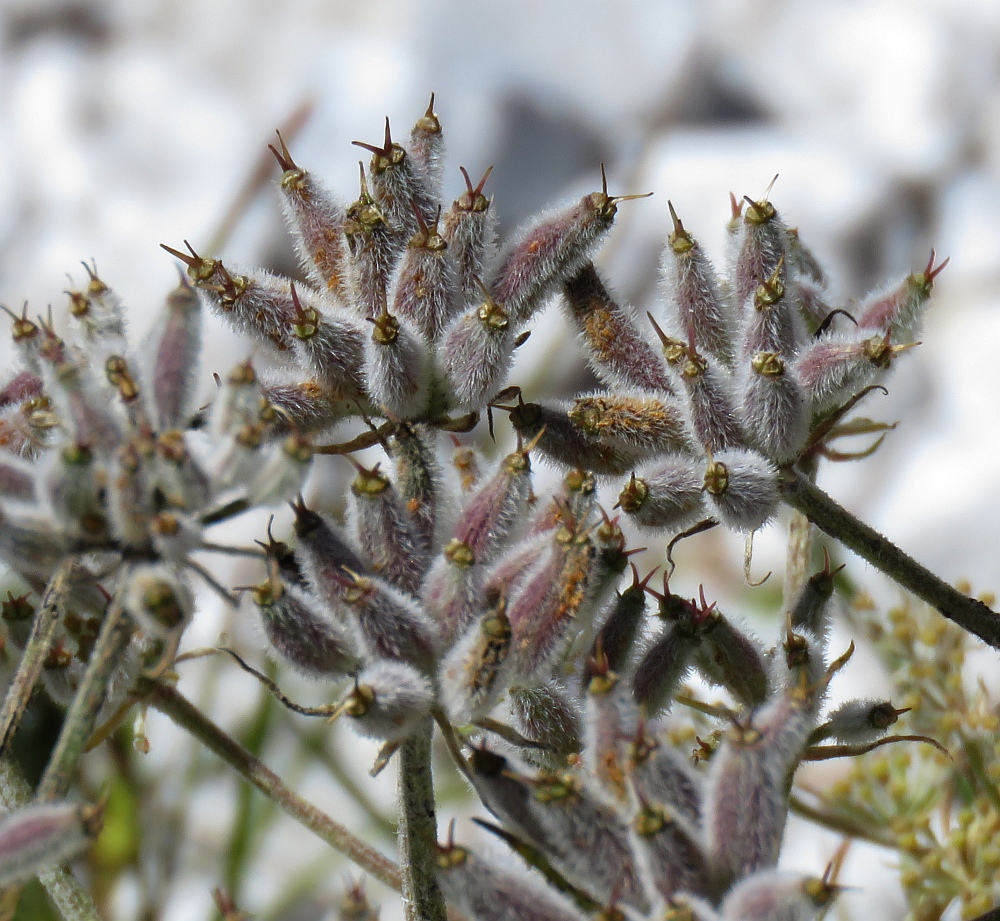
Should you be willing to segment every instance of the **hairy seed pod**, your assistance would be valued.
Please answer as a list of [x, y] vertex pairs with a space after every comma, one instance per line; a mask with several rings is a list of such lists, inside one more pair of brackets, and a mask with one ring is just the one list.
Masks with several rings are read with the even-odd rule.
[[291, 325], [296, 354], [324, 384], [346, 397], [356, 397], [365, 393], [364, 367], [365, 345], [365, 331], [363, 325], [345, 310], [329, 308], [321, 312], [310, 297], [300, 301], [297, 290], [292, 285], [291, 296], [296, 309]]
[[252, 588], [251, 597], [258, 612], [271, 650], [300, 673], [311, 678], [331, 679], [356, 673], [361, 664], [358, 640], [349, 627], [326, 614], [317, 599], [312, 597], [304, 588], [286, 582], [274, 571], [268, 580]]
[[479, 409], [501, 389], [509, 371], [514, 347], [514, 332], [506, 311], [499, 303], [488, 298], [479, 305], [472, 307], [460, 314], [445, 333], [439, 349], [440, 358], [454, 397], [455, 406], [460, 409], [472, 411]]
[[161, 431], [183, 425], [193, 410], [196, 387], [196, 374], [200, 355], [202, 318], [201, 303], [197, 293], [183, 277], [178, 286], [168, 295], [157, 326], [151, 334], [140, 354], [154, 356], [145, 376], [146, 389], [150, 394], [156, 430]]
[[719, 452], [709, 463], [705, 471], [704, 486], [709, 506], [725, 525], [739, 531], [752, 531], [762, 527], [774, 514], [778, 506], [777, 475], [773, 466], [764, 458], [755, 452], [737, 448]]
[[506, 306], [514, 327], [520, 327], [530, 319], [556, 285], [573, 276], [588, 259], [592, 251], [612, 226], [619, 202], [640, 196], [608, 196], [605, 180], [602, 191], [586, 195], [575, 205], [541, 215], [531, 226], [521, 231], [502, 257], [490, 287], [495, 297]]
[[708, 867], [694, 829], [682, 818], [661, 805], [643, 804], [632, 823], [633, 840], [642, 878], [653, 897], [668, 899], [681, 892], [702, 895], [710, 893]]
[[430, 373], [426, 348], [410, 324], [384, 311], [372, 320], [373, 328], [364, 345], [365, 362], [364, 371], [367, 388], [373, 400], [391, 417], [405, 419], [419, 416], [425, 411], [431, 387]]
[[521, 403], [510, 412], [511, 423], [523, 439], [535, 441], [538, 453], [555, 462], [572, 468], [583, 467], [596, 476], [620, 476], [635, 468], [642, 454], [635, 449], [597, 442], [585, 435], [583, 431], [571, 421], [564, 406], [554, 407], [536, 403]]
[[369, 470], [359, 466], [348, 497], [348, 517], [350, 528], [366, 558], [370, 561], [372, 570], [393, 584], [413, 594], [418, 592], [428, 561], [429, 548], [417, 532], [390, 480], [376, 468]]
[[628, 748], [627, 769], [630, 783], [640, 801], [662, 804], [683, 818], [693, 827], [698, 828], [701, 822], [703, 793], [701, 776], [692, 769], [688, 761], [671, 744], [663, 744], [655, 738], [648, 736], [641, 726]]
[[20, 885], [27, 882], [45, 868], [66, 863], [77, 856], [89, 846], [98, 835], [103, 825], [102, 807], [63, 801], [51, 803], [34, 803], [12, 811], [0, 819], [0, 886], [6, 888]]
[[265, 506], [285, 502], [301, 492], [311, 468], [313, 456], [313, 446], [309, 439], [296, 433], [290, 435], [279, 445], [271, 446], [270, 454], [254, 474], [247, 487], [247, 501], [256, 506]]
[[106, 531], [108, 523], [103, 508], [102, 486], [105, 474], [103, 465], [96, 461], [93, 453], [86, 444], [68, 443], [53, 453], [52, 463], [44, 478], [44, 492], [50, 510], [63, 531], [74, 537], [99, 537]]
[[295, 513], [294, 531], [298, 539], [296, 555], [308, 582], [328, 605], [335, 607], [343, 602], [345, 588], [340, 577], [344, 569], [363, 575], [368, 572], [368, 567], [337, 525], [328, 519], [307, 508], [300, 500], [292, 506]]
[[427, 678], [416, 669], [399, 661], [377, 661], [369, 665], [358, 674], [355, 686], [342, 704], [343, 711], [351, 718], [353, 726], [361, 735], [388, 743], [399, 742], [411, 735], [415, 728], [427, 718], [434, 701], [433, 691]]
[[129, 572], [123, 600], [124, 609], [132, 616], [147, 635], [156, 638], [161, 638], [178, 633], [189, 623], [194, 611], [194, 599], [190, 588], [182, 581], [173, 567], [163, 563], [153, 563], [138, 565]]
[[442, 648], [449, 648], [466, 629], [481, 607], [481, 567], [477, 568], [477, 561], [471, 547], [457, 539], [451, 539], [434, 561], [421, 586], [420, 596], [425, 609], [431, 613], [440, 635]]
[[727, 367], [731, 367], [735, 357], [733, 331], [720, 293], [714, 268], [695, 239], [686, 230], [668, 201], [673, 227], [661, 264], [662, 295], [667, 307], [669, 321], [667, 330], [682, 339], [692, 336], [696, 347], [700, 352], [707, 353]]
[[722, 686], [747, 707], [755, 707], [763, 703], [767, 692], [767, 675], [765, 667], [763, 650], [756, 639], [739, 628], [717, 610], [712, 610], [705, 620], [701, 633], [702, 642], [695, 653], [695, 663], [702, 676], [712, 683]]
[[388, 452], [393, 462], [396, 492], [402, 501], [419, 538], [429, 548], [435, 544], [435, 537], [442, 491], [442, 477], [437, 452], [436, 433], [426, 425], [399, 423], [389, 441]]
[[414, 168], [420, 176], [427, 194], [431, 201], [440, 200], [443, 175], [444, 138], [441, 123], [434, 109], [434, 95], [432, 92], [429, 104], [424, 114], [419, 118], [411, 129], [408, 147], [408, 153]]
[[670, 374], [661, 357], [640, 332], [631, 310], [618, 304], [608, 291], [592, 262], [588, 261], [564, 283], [565, 305], [585, 347], [590, 365], [598, 377], [610, 387], [635, 387], [648, 392], [670, 394], [676, 392]]
[[541, 561], [545, 559], [551, 547], [553, 527], [532, 536], [508, 549], [488, 571], [483, 581], [483, 594], [503, 593], [512, 598], [534, 574]]
[[817, 286], [825, 286], [827, 282], [826, 274], [821, 264], [812, 251], [802, 240], [797, 228], [786, 228], [786, 261], [789, 267], [799, 279], [807, 281]]
[[791, 627], [797, 631], [805, 631], [819, 637], [825, 638], [829, 630], [829, 602], [834, 592], [834, 577], [836, 573], [827, 567], [812, 574], [803, 587], [791, 612]]
[[945, 260], [935, 267], [934, 263], [936, 255], [933, 249], [926, 266], [921, 272], [909, 274], [901, 283], [885, 291], [875, 293], [862, 304], [857, 323], [861, 329], [889, 334], [897, 342], [910, 342], [918, 333], [922, 322], [923, 314], [933, 289], [934, 282], [949, 260]]
[[826, 880], [785, 871], [771, 870], [755, 874], [739, 882], [730, 890], [721, 906], [722, 921], [815, 921], [825, 915], [838, 890]]
[[832, 738], [845, 745], [866, 745], [884, 736], [890, 727], [896, 723], [900, 715], [906, 711], [895, 708], [890, 701], [879, 701], [870, 699], [849, 700], [830, 713], [826, 722], [821, 728], [823, 738]]
[[168, 508], [193, 512], [201, 512], [209, 501], [211, 489], [209, 478], [196, 461], [188, 447], [188, 436], [179, 429], [163, 430], [156, 440], [153, 471], [162, 506]]
[[279, 414], [274, 427], [275, 434], [287, 436], [297, 432], [303, 435], [318, 435], [331, 428], [354, 408], [335, 391], [313, 378], [296, 382], [271, 381], [261, 385], [261, 397]]
[[578, 704], [564, 686], [553, 680], [531, 686], [517, 685], [509, 688], [508, 696], [511, 718], [519, 733], [527, 739], [544, 747], [550, 764], [560, 764], [564, 767], [568, 756], [580, 752], [583, 748], [583, 732], [582, 717]]
[[258, 418], [263, 397], [260, 382], [252, 364], [249, 360], [235, 366], [223, 380], [218, 395], [211, 406], [210, 429], [212, 436], [217, 440], [226, 435], [232, 435], [239, 431], [242, 427]]
[[483, 194], [483, 189], [492, 169], [489, 167], [478, 184], [474, 187], [465, 168], [461, 168], [468, 190], [456, 199], [444, 217], [441, 234], [447, 242], [454, 270], [458, 299], [461, 304], [466, 304], [478, 297], [479, 287], [477, 280], [484, 276], [485, 267], [495, 254], [496, 244], [496, 213], [492, 206], [492, 201]]
[[692, 666], [693, 657], [700, 640], [697, 629], [683, 621], [669, 624], [666, 628], [644, 653], [640, 659], [632, 679], [632, 691], [637, 704], [646, 708], [648, 713], [652, 714], [667, 706]]
[[392, 312], [411, 324], [425, 341], [432, 342], [437, 340], [464, 303], [456, 298], [456, 281], [454, 267], [448, 251], [448, 244], [438, 229], [437, 217], [431, 224], [424, 223], [421, 217], [418, 231], [411, 237], [403, 254], [393, 282]]
[[468, 625], [467, 629], [442, 662], [439, 677], [442, 699], [450, 720], [457, 725], [466, 725], [487, 716], [505, 689], [508, 670], [506, 666], [511, 639], [510, 623], [506, 615], [506, 600], [498, 596], [477, 621]]
[[751, 357], [748, 370], [742, 375], [742, 427], [749, 443], [770, 459], [779, 464], [793, 460], [805, 445], [810, 421], [809, 405], [795, 376], [790, 374], [782, 354], [774, 352], [758, 352]]
[[585, 743], [583, 747], [584, 764], [590, 775], [600, 781], [602, 789], [614, 803], [625, 804], [628, 798], [626, 762], [629, 744], [638, 731], [640, 713], [627, 682], [609, 668], [606, 658], [600, 655], [591, 668], [591, 676], [584, 693], [585, 719]]
[[[784, 225], [773, 205], [765, 198], [755, 202], [745, 199], [748, 206], [739, 223], [735, 239], [736, 253], [731, 273], [733, 280], [732, 299], [737, 308], [745, 314], [749, 298], [762, 283], [769, 279], [786, 256], [787, 238]], [[734, 218], [739, 219], [734, 207]]]
[[621, 674], [629, 670], [635, 653], [635, 648], [646, 610], [646, 593], [645, 584], [639, 580], [636, 572], [634, 582], [611, 602], [610, 610], [592, 644], [589, 656], [581, 677], [585, 687], [593, 675], [593, 663], [601, 654], [611, 671]]
[[7, 640], [12, 648], [17, 652], [23, 651], [29, 639], [32, 627], [32, 622], [36, 613], [36, 606], [29, 601], [30, 592], [16, 597], [7, 589], [7, 599], [0, 603], [0, 613], [3, 623]]
[[679, 363], [680, 377], [687, 395], [691, 429], [700, 444], [708, 451], [712, 453], [743, 445], [744, 441], [729, 377], [714, 360], [688, 348], [684, 360]]
[[43, 382], [38, 375], [29, 370], [21, 370], [13, 375], [9, 381], [0, 388], [0, 410], [15, 404], [20, 404], [27, 400], [37, 397], [42, 394]]
[[693, 436], [686, 426], [685, 414], [677, 401], [649, 395], [619, 395], [608, 393], [599, 393], [576, 398], [567, 414], [570, 420], [590, 438], [602, 442], [619, 445], [645, 453], [651, 456], [665, 453], [693, 451]]
[[746, 362], [759, 352], [793, 355], [807, 340], [804, 323], [783, 262], [779, 262], [772, 273], [758, 285], [748, 300], [743, 312], [741, 334], [741, 357]]
[[301, 264], [307, 275], [316, 287], [342, 298], [345, 294], [345, 248], [344, 227], [346, 212], [340, 201], [309, 172], [295, 164], [280, 134], [278, 138], [279, 148], [269, 146], [283, 172], [278, 184], [282, 207]]
[[703, 492], [704, 476], [700, 464], [692, 458], [676, 456], [661, 462], [657, 468], [641, 477], [632, 476], [618, 497], [618, 505], [631, 521], [643, 528], [680, 530], [706, 515]]
[[517, 771], [515, 763], [511, 760], [484, 748], [473, 749], [469, 762], [471, 773], [469, 779], [484, 806], [510, 830], [525, 840], [547, 852], [549, 848], [548, 836], [535, 813], [537, 808], [529, 778]]
[[62, 530], [55, 527], [49, 519], [27, 514], [17, 514], [0, 504], [0, 558], [33, 587], [44, 586], [61, 561], [67, 550], [66, 539]]
[[[11, 333], [14, 346], [27, 373], [37, 378], [41, 368], [39, 361], [40, 350], [45, 338], [40, 327], [27, 317], [28, 306], [26, 301], [21, 317], [5, 306], [0, 305], [0, 309], [9, 314], [12, 320]], [[19, 402], [28, 397], [14, 398]], [[6, 392], [10, 385], [6, 385]]]

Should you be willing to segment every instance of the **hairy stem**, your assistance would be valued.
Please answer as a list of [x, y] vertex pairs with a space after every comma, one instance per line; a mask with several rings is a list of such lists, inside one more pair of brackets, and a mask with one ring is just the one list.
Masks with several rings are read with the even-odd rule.
[[402, 889], [406, 921], [446, 921], [446, 910], [444, 899], [437, 882], [435, 871], [435, 853], [437, 834], [431, 758], [433, 723], [429, 720], [401, 746], [399, 769], [399, 802], [398, 837], [402, 868]]
[[398, 892], [402, 889], [400, 869], [395, 863], [359, 839], [344, 827], [290, 790], [281, 779], [203, 714], [173, 687], [145, 680], [140, 690], [148, 694], [150, 703], [197, 739], [232, 767], [287, 814], [307, 828], [374, 878]]
[[[810, 572], [814, 531], [813, 525], [803, 513], [793, 508], [788, 526], [788, 541], [786, 553], [786, 564], [783, 588], [784, 609], [789, 610], [795, 603], [811, 574]], [[810, 455], [801, 464], [799, 469], [804, 477], [811, 483], [815, 482], [818, 460], [817, 455]]]
[[51, 647], [59, 617], [61, 603], [68, 589], [69, 577], [75, 564], [75, 558], [69, 558], [58, 569], [47, 586], [39, 608], [34, 617], [29, 638], [17, 670], [0, 710], [0, 759], [4, 756], [19, 725]]
[[914, 560], [882, 535], [855, 517], [795, 470], [785, 468], [781, 472], [780, 483], [783, 500], [802, 514], [820, 529], [843, 544], [949, 619], [995, 648], [1000, 649], [1000, 616], [983, 603], [961, 593]]

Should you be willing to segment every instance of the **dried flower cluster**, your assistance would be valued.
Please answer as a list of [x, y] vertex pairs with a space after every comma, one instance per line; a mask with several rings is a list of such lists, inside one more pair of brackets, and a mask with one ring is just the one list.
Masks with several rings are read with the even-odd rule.
[[[827, 564], [786, 601], [787, 625], [771, 648], [707, 601], [654, 590], [630, 562], [624, 525], [601, 506], [597, 482], [615, 479], [625, 521], [665, 536], [718, 523], [748, 534], [776, 516], [785, 475], [826, 453], [842, 417], [912, 343], [939, 267], [934, 264], [864, 301], [853, 317], [826, 305], [823, 271], [766, 198], [733, 203], [728, 270], [721, 278], [676, 215], [663, 259], [661, 302], [646, 324], [614, 299], [591, 261], [624, 199], [601, 190], [538, 217], [501, 250], [485, 176], [446, 208], [441, 202], [442, 132], [432, 102], [404, 143], [362, 144], [372, 155], [356, 201], [346, 205], [296, 162], [279, 136], [280, 193], [308, 284], [170, 248], [188, 270], [145, 343], [129, 343], [121, 301], [93, 271], [87, 290], [71, 293], [72, 334], [14, 313], [13, 334], [23, 365], [0, 389], [0, 555], [30, 590], [2, 604], [10, 650], [44, 650], [35, 668], [53, 698], [71, 707], [69, 721], [85, 740], [136, 687], [158, 683], [194, 613], [194, 577], [228, 595], [195, 556], [219, 548], [206, 538], [212, 525], [252, 509], [293, 502], [294, 540], [260, 535], [265, 579], [248, 590], [273, 654], [308, 676], [347, 687], [338, 703], [314, 712], [338, 715], [406, 760], [436, 720], [461, 771], [532, 870], [488, 861], [450, 840], [427, 859], [414, 837], [404, 868], [404, 890], [427, 918], [447, 903], [470, 921], [504, 918], [806, 919], [820, 916], [838, 891], [834, 880], [777, 871], [792, 776], [801, 760], [856, 753], [883, 738], [901, 711], [887, 701], [855, 701], [823, 715], [827, 684], [851, 652], [828, 661], [829, 605], [835, 572]], [[602, 389], [565, 403], [527, 401], [507, 375], [533, 319], [554, 298], [568, 314]], [[208, 409], [197, 410], [193, 389], [204, 305], [254, 342], [255, 359], [228, 372]], [[693, 673], [728, 692], [730, 704], [713, 711], [727, 728], [699, 749], [698, 767], [666, 741], [670, 708], [693, 700], [681, 684]], [[356, 462], [343, 523], [309, 507], [302, 497], [314, 453], [345, 454], [379, 444], [385, 457], [370, 468]], [[494, 464], [455, 437], [498, 408], [507, 411], [518, 438], [515, 450]], [[542, 497], [533, 490], [532, 465], [539, 457], [566, 470], [560, 492]], [[370, 428], [347, 443], [321, 443], [345, 419], [364, 420]], [[15, 694], [4, 705], [4, 740], [20, 718]], [[67, 784], [51, 781], [45, 791], [64, 797]]]

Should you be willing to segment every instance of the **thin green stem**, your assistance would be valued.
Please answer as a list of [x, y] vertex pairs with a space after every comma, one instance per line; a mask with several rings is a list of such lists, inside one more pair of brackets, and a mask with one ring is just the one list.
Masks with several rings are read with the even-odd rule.
[[1000, 616], [982, 602], [964, 595], [914, 560], [882, 535], [858, 519], [795, 470], [787, 468], [781, 471], [780, 484], [782, 496], [786, 503], [803, 514], [823, 531], [843, 544], [949, 619], [995, 648], [1000, 649]]
[[0, 710], [0, 759], [4, 756], [19, 725], [50, 650], [58, 623], [61, 604], [69, 585], [69, 578], [75, 564], [75, 558], [69, 558], [59, 568], [49, 582], [33, 620], [30, 634], [18, 668]]
[[402, 868], [402, 890], [406, 921], [446, 921], [447, 914], [444, 899], [437, 882], [435, 867], [437, 832], [431, 758], [432, 748], [433, 724], [429, 718], [401, 747], [399, 765], [399, 846]]
[[898, 844], [892, 837], [880, 835], [875, 827], [854, 822], [850, 818], [825, 811], [807, 804], [793, 793], [790, 797], [789, 804], [790, 810], [794, 813], [832, 831], [854, 838], [864, 840], [879, 846], [894, 850], [898, 850]]
[[140, 690], [149, 695], [150, 703], [201, 742], [289, 815], [376, 879], [398, 892], [402, 889], [400, 869], [395, 863], [359, 839], [344, 827], [290, 790], [281, 779], [203, 714], [173, 687], [143, 680]]

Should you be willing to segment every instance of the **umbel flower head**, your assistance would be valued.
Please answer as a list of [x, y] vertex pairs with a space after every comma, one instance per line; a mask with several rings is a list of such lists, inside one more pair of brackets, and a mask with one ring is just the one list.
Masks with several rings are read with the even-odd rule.
[[[443, 137], [432, 103], [403, 144], [385, 127], [350, 204], [331, 192], [278, 141], [279, 191], [307, 281], [300, 283], [195, 251], [167, 248], [187, 269], [145, 342], [129, 342], [122, 304], [97, 274], [71, 298], [72, 332], [12, 315], [21, 366], [0, 388], [0, 555], [32, 591], [3, 605], [13, 647], [44, 589], [68, 563], [70, 576], [45, 685], [58, 700], [71, 700], [103, 621], [120, 609], [132, 625], [105, 707], [121, 699], [142, 667], [154, 677], [170, 662], [194, 613], [193, 577], [211, 577], [197, 560], [213, 524], [255, 508], [293, 502], [294, 537], [261, 541], [262, 581], [249, 591], [271, 653], [312, 678], [343, 685], [336, 711], [391, 752], [434, 717], [482, 803], [562, 891], [523, 898], [523, 868], [496, 867], [451, 842], [438, 861], [441, 887], [469, 919], [579, 917], [582, 910], [651, 918], [816, 918], [834, 893], [829, 885], [776, 873], [793, 771], [827, 737], [870, 743], [886, 732], [898, 711], [864, 702], [821, 717], [827, 684], [844, 659], [828, 663], [828, 568], [785, 605], [795, 615], [770, 649], [709, 601], [654, 591], [630, 564], [625, 522], [668, 537], [706, 520], [749, 533], [773, 519], [779, 502], [779, 471], [822, 451], [836, 421], [913, 341], [937, 272], [935, 263], [863, 303], [853, 318], [826, 305], [823, 272], [768, 199], [734, 202], [727, 272], [720, 276], [676, 214], [663, 257], [661, 302], [644, 322], [614, 297], [591, 260], [628, 195], [612, 196], [602, 170], [600, 189], [539, 216], [501, 248], [485, 175], [451, 203], [441, 201]], [[537, 313], [552, 303], [563, 309], [602, 388], [566, 403], [536, 399], [508, 381], [512, 359]], [[729, 693], [732, 704], [707, 767], [694, 767], [667, 742], [668, 720], [686, 678], [695, 673]], [[193, 388], [204, 306], [250, 340], [255, 358], [227, 372], [209, 407], [198, 410]], [[370, 468], [356, 462], [343, 522], [310, 507], [303, 497], [314, 453], [344, 454], [379, 444], [385, 456]], [[496, 408], [508, 410], [517, 447], [492, 465], [455, 439]], [[537, 495], [531, 475], [539, 458], [566, 471], [556, 495]], [[365, 420], [371, 430], [346, 443], [326, 443], [345, 419]], [[597, 485], [617, 480], [622, 521], [602, 509]]]

